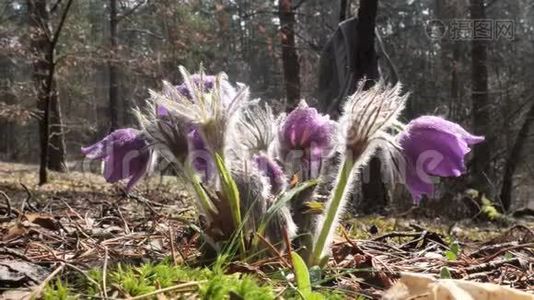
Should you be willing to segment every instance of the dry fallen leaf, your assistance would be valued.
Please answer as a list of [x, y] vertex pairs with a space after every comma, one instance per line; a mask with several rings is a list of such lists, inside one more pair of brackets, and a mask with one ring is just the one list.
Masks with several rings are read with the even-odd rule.
[[480, 283], [471, 281], [451, 279], [434, 279], [431, 275], [411, 273], [402, 273], [399, 281], [383, 295], [383, 299], [392, 300], [417, 299], [422, 300], [440, 300], [444, 299], [451, 300], [499, 300], [503, 299], [510, 300], [534, 300], [534, 295], [507, 287], [489, 283]]
[[54, 231], [59, 230], [60, 228], [59, 224], [52, 215], [44, 213], [27, 213], [22, 217], [23, 221], [25, 219], [30, 222], [34, 224], [36, 224], [46, 229], [48, 229]]
[[0, 261], [0, 286], [5, 287], [14, 287], [14, 288], [27, 286], [37, 284], [41, 282], [48, 274], [47, 269], [41, 266], [31, 263], [25, 261], [9, 259], [10, 260], [4, 259]]
[[1, 239], [3, 241], [8, 241], [23, 236], [27, 233], [28, 229], [23, 224], [19, 222], [15, 222], [10, 225], [5, 231]]

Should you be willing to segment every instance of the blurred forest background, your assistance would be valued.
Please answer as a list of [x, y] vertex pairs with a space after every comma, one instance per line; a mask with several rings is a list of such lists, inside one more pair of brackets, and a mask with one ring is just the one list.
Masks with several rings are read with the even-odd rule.
[[[177, 66], [183, 65], [190, 70], [197, 70], [201, 62], [208, 73], [226, 72], [230, 79], [250, 85], [252, 94], [281, 107], [294, 104], [303, 97], [313, 104], [318, 96], [320, 58], [323, 49], [341, 21], [358, 15], [358, 8], [367, 0], [285, 0], [273, 1], [251, 0], [0, 0], [0, 161], [38, 164], [45, 156], [49, 169], [57, 171], [80, 170], [80, 146], [92, 143], [112, 129], [135, 126], [136, 122], [131, 109], [144, 104], [149, 89], [158, 89], [163, 79], [176, 83], [181, 81]], [[404, 120], [425, 114], [436, 114], [461, 124], [472, 132], [486, 136], [488, 142], [477, 148], [469, 165], [472, 175], [442, 183], [439, 196], [449, 207], [454, 199], [462, 199], [471, 182], [503, 211], [525, 207], [534, 195], [534, 168], [532, 164], [534, 135], [534, 2], [530, 0], [398, 0], [378, 2], [374, 45], [381, 75], [391, 82], [400, 81], [411, 94]], [[476, 19], [512, 21], [513, 30], [481, 40], [453, 32]], [[40, 152], [43, 133], [48, 131], [49, 147]], [[440, 24], [445, 24], [448, 32], [442, 37]], [[48, 120], [47, 129], [43, 131], [43, 120]]]

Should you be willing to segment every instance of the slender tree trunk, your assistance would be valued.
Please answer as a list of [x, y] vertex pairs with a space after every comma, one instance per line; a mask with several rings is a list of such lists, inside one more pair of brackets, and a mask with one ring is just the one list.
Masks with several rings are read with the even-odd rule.
[[507, 158], [504, 170], [502, 187], [500, 193], [500, 197], [504, 210], [507, 211], [511, 208], [513, 187], [513, 177], [520, 161], [520, 157], [526, 144], [527, 138], [531, 133], [534, 120], [534, 100], [519, 131]]
[[358, 10], [358, 16], [357, 33], [355, 37], [357, 39], [358, 51], [352, 54], [356, 57], [353, 58], [354, 66], [351, 66], [353, 74], [354, 81], [349, 94], [354, 93], [357, 88], [357, 81], [366, 78], [365, 89], [367, 89], [374, 85], [375, 81], [378, 80], [379, 76], [376, 50], [375, 49], [375, 34], [376, 20], [378, 5], [378, 0], [360, 0], [360, 6]]
[[[450, 81], [449, 108], [449, 113], [448, 117], [454, 121], [457, 116], [457, 107], [460, 102], [460, 86], [461, 54], [460, 41], [452, 40], [448, 38], [442, 38], [439, 42], [441, 46], [441, 64], [438, 71], [443, 70], [443, 79], [438, 76], [438, 80]], [[457, 3], [452, 3], [446, 0], [436, 0], [435, 7], [435, 16], [436, 20], [452, 20], [459, 17], [459, 12], [463, 7]]]
[[[358, 51], [353, 54], [357, 56], [352, 60], [357, 64], [352, 68], [355, 72], [353, 77], [356, 80], [366, 79], [365, 88], [370, 88], [379, 77], [377, 60], [377, 56], [374, 45], [375, 41], [375, 36], [376, 18], [378, 6], [378, 0], [361, 0], [358, 12], [358, 24], [357, 35]], [[363, 202], [361, 208], [365, 212], [369, 212], [381, 209], [387, 205], [388, 200], [387, 191], [382, 180], [380, 159], [373, 157], [367, 167], [366, 172], [367, 176], [363, 176], [362, 189]], [[356, 84], [353, 89], [350, 93], [351, 94], [356, 90]]]
[[47, 167], [59, 171], [64, 171], [66, 168], [65, 159], [66, 151], [64, 138], [60, 104], [57, 94], [55, 78], [55, 73], [56, 67], [54, 53], [55, 49], [60, 33], [68, 12], [73, 0], [69, 0], [64, 10], [57, 28], [54, 34], [50, 28], [50, 17], [47, 6], [47, 0], [27, 0], [30, 31], [30, 48], [32, 56], [33, 79], [37, 96], [37, 108], [41, 113], [41, 117], [39, 121], [40, 155], [39, 184], [43, 184], [47, 183]]
[[[491, 128], [491, 120], [489, 111], [488, 82], [487, 55], [487, 42], [479, 39], [473, 38], [472, 43], [471, 55], [472, 63], [472, 109], [474, 121], [474, 129], [476, 134], [488, 133], [488, 129]], [[486, 142], [476, 145], [474, 149], [473, 166], [473, 176], [475, 187], [482, 192], [492, 197], [487, 178], [489, 176], [490, 164], [490, 141], [486, 140]], [[481, 19], [485, 19], [484, 0], [470, 0], [470, 6], [471, 18], [474, 20]]]
[[339, 22], [341, 22], [347, 19], [347, 15], [349, 3], [349, 0], [341, 0], [340, 3], [339, 20]]
[[449, 106], [450, 114], [449, 114], [452, 119], [455, 119], [457, 114], [457, 107], [460, 102], [460, 81], [459, 79], [461, 63], [460, 60], [460, 45], [458, 41], [454, 41], [452, 45], [452, 54], [451, 83], [450, 98], [450, 102]]
[[108, 60], [109, 82], [109, 100], [110, 122], [110, 132], [119, 128], [119, 98], [118, 93], [117, 72], [117, 68], [115, 63], [117, 47], [117, 0], [110, 0], [110, 12], [109, 16], [110, 26], [110, 57]]
[[284, 79], [286, 95], [288, 103], [288, 108], [296, 105], [300, 99], [300, 65], [295, 40], [294, 28], [296, 21], [295, 14], [292, 5], [292, 0], [279, 0], [279, 16], [281, 28], [281, 33], [282, 56]]
[[49, 17], [45, 0], [27, 0], [30, 26], [31, 42], [30, 43], [32, 58], [33, 78], [37, 95], [37, 107], [41, 114], [39, 121], [40, 155], [39, 184], [43, 184], [47, 182], [47, 174], [49, 143], [50, 97], [51, 87], [50, 72], [55, 67], [49, 63], [53, 60], [53, 50], [50, 43], [49, 37], [51, 33], [48, 27], [48, 23]]
[[[0, 108], [2, 103], [9, 105], [16, 104], [17, 100], [16, 96], [9, 90], [16, 78], [13, 78], [14, 69], [11, 64], [8, 56], [0, 54]], [[9, 160], [13, 152], [17, 152], [12, 150], [17, 143], [17, 136], [15, 131], [15, 127], [12, 121], [8, 120], [3, 120], [0, 116], [0, 160]]]
[[49, 146], [49, 151], [48, 168], [55, 171], [62, 172], [67, 171], [66, 160], [66, 148], [64, 130], [64, 126], [62, 118], [60, 99], [57, 91], [55, 78], [52, 78], [50, 94], [49, 98], [50, 104], [50, 120], [49, 137], [50, 141]]

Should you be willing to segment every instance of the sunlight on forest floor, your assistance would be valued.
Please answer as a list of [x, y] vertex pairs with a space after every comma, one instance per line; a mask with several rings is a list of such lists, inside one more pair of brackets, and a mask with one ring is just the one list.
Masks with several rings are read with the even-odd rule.
[[[154, 176], [137, 187], [137, 191], [127, 196], [119, 185], [106, 184], [100, 175], [77, 172], [65, 174], [51, 173], [51, 183], [37, 187], [37, 167], [28, 165], [0, 163], [0, 190], [6, 194], [0, 201], [0, 209], [6, 214], [0, 220], [0, 285], [9, 286], [16, 295], [29, 295], [24, 287], [40, 285], [39, 293], [47, 299], [68, 299], [74, 295], [102, 295], [104, 289], [110, 298], [132, 297], [152, 293], [149, 298], [159, 294], [201, 296], [216, 295], [209, 299], [222, 299], [229, 293], [245, 298], [272, 299], [276, 294], [286, 298], [299, 297], [286, 277], [290, 272], [279, 259], [259, 263], [225, 262], [216, 270], [185, 267], [189, 265], [201, 265], [198, 246], [199, 235], [188, 225], [196, 219], [196, 214], [187, 195], [179, 182], [172, 177]], [[454, 277], [486, 282], [495, 282], [533, 292], [532, 254], [534, 250], [534, 221], [519, 220], [506, 226], [472, 221], [452, 222], [445, 220], [373, 215], [346, 219], [339, 228], [326, 280], [318, 290], [328, 299], [344, 298], [339, 293], [363, 299], [379, 297], [384, 290], [391, 286], [401, 271], [424, 272], [442, 276], [443, 267]], [[10, 259], [15, 259], [16, 281], [2, 275], [2, 264]], [[333, 288], [337, 289], [337, 293], [327, 292]]]

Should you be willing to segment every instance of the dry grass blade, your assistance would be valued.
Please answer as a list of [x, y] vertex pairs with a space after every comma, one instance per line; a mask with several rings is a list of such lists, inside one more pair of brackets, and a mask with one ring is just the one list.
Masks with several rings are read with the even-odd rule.
[[146, 294], [133, 297], [129, 298], [129, 300], [134, 300], [145, 299], [150, 298], [159, 294], [160, 294], [173, 291], [174, 292], [189, 292], [193, 291], [198, 288], [199, 285], [206, 282], [207, 281], [197, 281], [195, 282], [189, 282], [165, 288], [160, 289]]
[[65, 266], [66, 265], [62, 262], [61, 262], [59, 267], [58, 267], [40, 284], [35, 288], [29, 296], [28, 299], [36, 299], [40, 298], [42, 292], [45, 287], [58, 273], [62, 271]]

